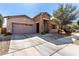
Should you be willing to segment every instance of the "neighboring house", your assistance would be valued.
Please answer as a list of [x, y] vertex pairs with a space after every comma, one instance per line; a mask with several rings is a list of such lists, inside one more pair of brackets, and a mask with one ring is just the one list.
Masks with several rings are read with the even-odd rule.
[[16, 34], [20, 34], [33, 33], [37, 33], [46, 32], [50, 32], [51, 28], [52, 29], [51, 25], [49, 21], [50, 21], [50, 17], [51, 17], [47, 12], [43, 12], [37, 15], [33, 18], [31, 18], [27, 16], [23, 15], [13, 16], [9, 16], [3, 17], [7, 19], [7, 28], [6, 26], [7, 32]]

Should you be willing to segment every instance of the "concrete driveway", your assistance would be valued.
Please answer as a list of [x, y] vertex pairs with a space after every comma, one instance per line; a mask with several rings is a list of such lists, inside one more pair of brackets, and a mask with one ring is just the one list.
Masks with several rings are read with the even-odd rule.
[[73, 38], [78, 38], [78, 36], [73, 35], [75, 36], [71, 36], [65, 37], [63, 39], [63, 36], [61, 37], [58, 35], [59, 36], [50, 34], [44, 35], [40, 36], [42, 35], [35, 35], [31, 34], [33, 35], [12, 35], [11, 40], [9, 43], [10, 43], [8, 46], [9, 48], [5, 50], [5, 48], [1, 51], [4, 51], [2, 53], [6, 52], [6, 53], [2, 55], [4, 56], [78, 56], [79, 54], [79, 46], [74, 44], [72, 44]]

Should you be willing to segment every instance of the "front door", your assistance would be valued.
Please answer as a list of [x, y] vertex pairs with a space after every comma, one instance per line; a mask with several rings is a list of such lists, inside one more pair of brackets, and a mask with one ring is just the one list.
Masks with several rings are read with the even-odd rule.
[[36, 32], [39, 33], [39, 23], [36, 23]]

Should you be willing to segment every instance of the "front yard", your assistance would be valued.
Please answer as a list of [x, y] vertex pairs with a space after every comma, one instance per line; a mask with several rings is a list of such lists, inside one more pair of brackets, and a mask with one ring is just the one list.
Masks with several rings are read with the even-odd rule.
[[[16, 35], [6, 36], [4, 37], [3, 35], [3, 39], [1, 36], [0, 39], [1, 37], [0, 42], [0, 55], [7, 56], [53, 56], [57, 55], [55, 56], [59, 55], [63, 56], [61, 55], [67, 55], [64, 53], [62, 54], [60, 51], [64, 48], [68, 46], [72, 46], [69, 44], [72, 44], [72, 38], [73, 38], [77, 37], [75, 35], [73, 36], [68, 36], [56, 34], [47, 34], [43, 35], [39, 34], [27, 34], [23, 35]], [[76, 53], [75, 55], [77, 55]]]

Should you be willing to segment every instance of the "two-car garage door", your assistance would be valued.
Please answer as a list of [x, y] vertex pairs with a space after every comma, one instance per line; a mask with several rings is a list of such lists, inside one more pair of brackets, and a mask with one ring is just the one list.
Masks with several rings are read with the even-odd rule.
[[14, 23], [12, 27], [12, 32], [16, 34], [22, 34], [33, 33], [33, 25], [31, 24], [18, 24]]

